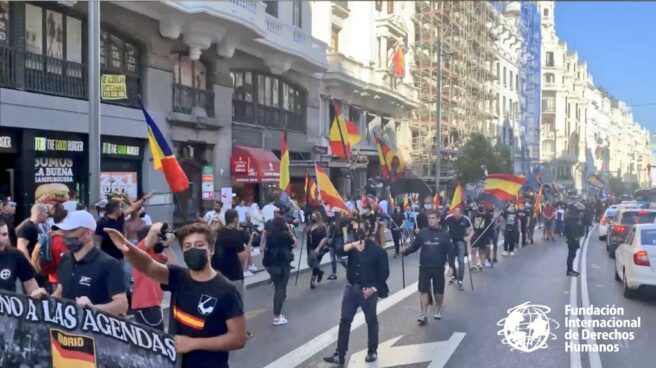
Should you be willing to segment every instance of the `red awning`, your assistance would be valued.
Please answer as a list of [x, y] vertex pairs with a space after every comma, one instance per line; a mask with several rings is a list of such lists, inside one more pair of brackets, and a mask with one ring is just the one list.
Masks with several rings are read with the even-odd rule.
[[231, 160], [231, 175], [236, 182], [247, 183], [278, 183], [280, 175], [280, 160], [270, 151], [257, 148], [241, 146], [233, 146]]

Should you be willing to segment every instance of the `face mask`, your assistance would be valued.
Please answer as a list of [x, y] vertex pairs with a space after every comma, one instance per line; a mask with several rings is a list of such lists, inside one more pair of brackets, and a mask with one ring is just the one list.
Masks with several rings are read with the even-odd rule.
[[79, 238], [74, 237], [76, 238], [65, 237], [63, 240], [65, 245], [68, 249], [70, 252], [75, 253], [79, 251], [83, 246], [83, 245]]
[[192, 248], [184, 252], [184, 260], [189, 269], [195, 271], [199, 271], [203, 269], [206, 265], [208, 261], [207, 256], [207, 251], [204, 249], [196, 248]]

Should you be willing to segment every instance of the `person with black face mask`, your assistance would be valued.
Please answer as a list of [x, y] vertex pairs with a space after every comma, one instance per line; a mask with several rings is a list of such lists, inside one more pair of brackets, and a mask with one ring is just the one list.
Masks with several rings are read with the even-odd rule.
[[61, 259], [58, 270], [58, 283], [52, 295], [75, 301], [76, 305], [80, 307], [92, 307], [105, 312], [116, 315], [124, 315], [127, 311], [128, 307], [123, 270], [119, 261], [95, 247], [93, 243], [93, 236], [97, 225], [95, 220], [91, 214], [85, 211], [73, 211], [60, 223], [56, 224], [64, 239], [64, 243], [69, 251]]
[[164, 265], [152, 259], [149, 255], [132, 244], [118, 230], [107, 228], [107, 232], [116, 246], [134, 267], [159, 283], [167, 285], [172, 294], [170, 301], [171, 320], [169, 326], [169, 333], [173, 334], [177, 353], [181, 355], [182, 368], [228, 368], [229, 351], [241, 349], [246, 345], [246, 333], [245, 318], [240, 294], [235, 286], [222, 275], [211, 267], [210, 260], [214, 251], [214, 242], [212, 230], [207, 224], [198, 222], [185, 225], [177, 231], [177, 239], [182, 248], [184, 260], [188, 269], [174, 265]]
[[0, 219], [0, 265], [3, 275], [0, 279], [0, 290], [5, 290], [15, 292], [17, 279], [21, 281], [24, 290], [27, 295], [40, 295], [46, 291], [39, 288], [35, 279], [36, 273], [34, 269], [30, 263], [18, 249], [14, 248], [11, 244], [7, 225]]

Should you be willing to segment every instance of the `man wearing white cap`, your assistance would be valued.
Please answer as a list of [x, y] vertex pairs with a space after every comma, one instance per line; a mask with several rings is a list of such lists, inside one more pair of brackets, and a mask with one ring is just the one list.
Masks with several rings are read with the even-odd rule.
[[94, 246], [93, 239], [97, 225], [95, 220], [91, 214], [85, 211], [73, 211], [60, 223], [56, 225], [62, 233], [65, 244], [69, 252], [62, 257], [58, 272], [58, 284], [52, 296], [74, 300], [79, 307], [92, 307], [114, 315], [122, 315], [127, 312], [128, 304], [124, 281], [124, 273], [120, 262]]

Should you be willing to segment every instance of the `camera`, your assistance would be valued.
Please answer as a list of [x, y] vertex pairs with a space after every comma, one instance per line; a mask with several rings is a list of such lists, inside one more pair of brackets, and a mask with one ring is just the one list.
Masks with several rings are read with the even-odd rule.
[[169, 235], [175, 237], [175, 231], [169, 230], [168, 222], [164, 221], [160, 230], [158, 234], [157, 233], [158, 238], [158, 242], [155, 244], [153, 249], [156, 254], [162, 253], [169, 246], [165, 243], [169, 240]]
[[256, 234], [254, 238], [253, 243], [256, 246], [260, 244], [261, 232], [256, 225], [251, 224], [246, 222], [241, 222], [240, 225], [241, 230], [246, 238], [250, 238], [253, 233], [255, 233]]

